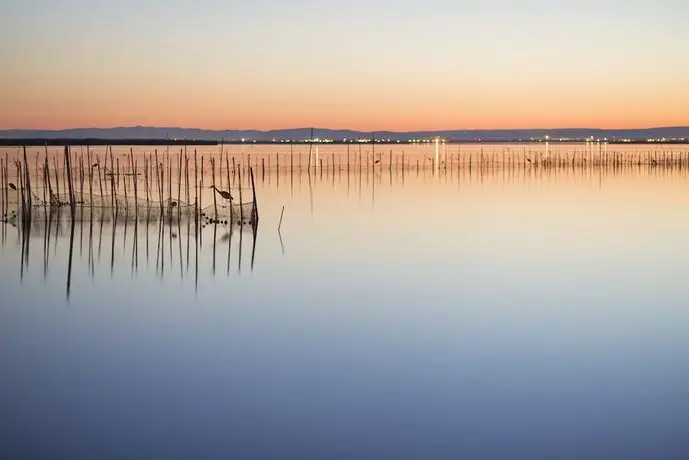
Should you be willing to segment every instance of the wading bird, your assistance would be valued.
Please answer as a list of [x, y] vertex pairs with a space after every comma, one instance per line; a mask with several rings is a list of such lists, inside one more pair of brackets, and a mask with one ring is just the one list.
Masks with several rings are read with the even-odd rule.
[[234, 199], [230, 193], [231, 192], [226, 191], [222, 191], [218, 189], [213, 185], [212, 184], [209, 188], [213, 189], [223, 198], [227, 200], [231, 201]]
[[10, 189], [15, 190], [17, 190], [16, 186], [14, 185], [16, 184], [10, 183], [8, 184]]

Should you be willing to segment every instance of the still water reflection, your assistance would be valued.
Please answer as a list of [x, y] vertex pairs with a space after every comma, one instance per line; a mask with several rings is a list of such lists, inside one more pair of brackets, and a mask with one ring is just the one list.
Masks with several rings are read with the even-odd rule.
[[[689, 425], [689, 337], [689, 285], [684, 281], [689, 269], [689, 183], [686, 171], [642, 170], [608, 173], [589, 171], [468, 173], [397, 172], [265, 175], [257, 183], [261, 212], [259, 230], [208, 226], [196, 235], [192, 225], [124, 225], [54, 222], [23, 233], [10, 226], [2, 229], [0, 333], [0, 453], [3, 458], [383, 458], [468, 457], [531, 458], [678, 458], [689, 453], [684, 429]], [[277, 227], [283, 205], [285, 210], [280, 232]]]

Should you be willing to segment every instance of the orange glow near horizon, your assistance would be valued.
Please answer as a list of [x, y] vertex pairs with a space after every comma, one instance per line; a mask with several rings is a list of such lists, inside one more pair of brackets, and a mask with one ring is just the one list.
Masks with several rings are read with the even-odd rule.
[[[84, 0], [71, 0], [78, 16], [56, 3], [9, 0], [5, 25], [0, 28], [0, 40], [12, 46], [0, 47], [0, 129], [60, 129], [82, 127], [158, 126], [209, 129], [284, 129], [314, 126], [335, 129], [408, 131], [465, 129], [640, 128], [689, 125], [689, 60], [689, 32], [682, 20], [689, 7], [679, 3], [667, 8], [650, 3], [631, 6], [616, 0], [590, 8], [583, 2], [561, 2], [534, 7], [506, 2], [496, 9], [481, 2], [462, 4], [445, 0], [411, 0], [395, 7], [354, 0], [347, 5], [324, 5], [317, 12], [309, 0], [250, 2], [176, 2], [124, 0], [100, 5]], [[147, 15], [162, 16], [152, 23]]]
[[0, 108], [0, 129], [64, 129], [82, 127], [106, 128], [128, 126], [151, 126], [193, 128], [216, 130], [229, 129], [256, 129], [263, 130], [296, 128], [312, 126], [335, 129], [350, 129], [364, 131], [411, 131], [465, 129], [596, 128], [625, 129], [689, 125], [685, 102], [663, 106], [642, 100], [634, 108], [604, 105], [580, 108], [573, 104], [556, 109], [547, 104], [519, 105], [501, 105], [499, 100], [486, 105], [438, 104], [433, 106], [409, 104], [391, 108], [389, 104], [365, 104], [346, 106], [333, 103], [331, 107], [319, 107], [315, 104], [292, 103], [273, 105], [268, 100], [259, 106], [248, 103], [171, 100], [129, 100], [109, 101], [98, 98], [88, 101], [49, 99], [43, 100], [26, 100], [16, 106]]
[[41, 81], [22, 83], [19, 74], [14, 77], [0, 77], [0, 129], [60, 129], [80, 127], [156, 126], [210, 129], [283, 129], [313, 126], [336, 129], [408, 131], [452, 129], [601, 128], [642, 128], [689, 125], [689, 92], [682, 92], [670, 87], [661, 91], [629, 88], [599, 88], [595, 91], [566, 82], [553, 88], [513, 87], [495, 90], [474, 78], [441, 87], [410, 82], [388, 89], [383, 81], [371, 81], [363, 88], [344, 80], [332, 81], [318, 91], [293, 90], [298, 82], [287, 80], [276, 83], [267, 91], [260, 82], [252, 82], [250, 74], [236, 78], [237, 90], [228, 90], [222, 82], [200, 79], [191, 86], [201, 85], [203, 90], [185, 91], [184, 82], [172, 82], [157, 87], [149, 80], [122, 82], [104, 80], [93, 86], [77, 73], [67, 76], [48, 87]]

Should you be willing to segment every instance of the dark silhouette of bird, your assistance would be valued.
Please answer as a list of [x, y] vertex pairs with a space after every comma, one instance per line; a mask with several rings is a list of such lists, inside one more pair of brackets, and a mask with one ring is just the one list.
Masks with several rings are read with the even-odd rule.
[[531, 163], [533, 161], [531, 159], [527, 157], [526, 159], [528, 163]]
[[380, 163], [381, 160], [379, 159], [377, 160], [376, 160], [374, 164], [376, 164]]
[[98, 163], [94, 163], [92, 166], [92, 168], [95, 168], [99, 166], [99, 165]]
[[16, 186], [14, 185], [16, 184], [10, 183], [8, 184], [10, 189], [15, 190], [17, 190]]
[[222, 191], [216, 188], [215, 185], [211, 185], [209, 188], [213, 189], [223, 198], [231, 201], [234, 199], [230, 193], [231, 192], [226, 191]]

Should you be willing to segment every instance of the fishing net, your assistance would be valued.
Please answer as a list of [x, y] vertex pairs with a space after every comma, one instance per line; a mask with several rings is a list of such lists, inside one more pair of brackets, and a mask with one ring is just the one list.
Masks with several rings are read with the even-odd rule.
[[198, 219], [203, 224], [238, 225], [254, 225], [258, 218], [254, 201], [240, 203], [235, 201], [224, 200], [204, 202], [203, 207], [175, 199], [168, 199], [157, 201], [118, 194], [112, 195], [75, 194], [75, 203], [73, 216], [69, 204], [69, 195], [50, 193], [50, 199], [45, 199], [32, 192], [31, 206], [23, 210], [21, 202], [10, 204], [5, 220], [13, 223], [23, 215], [30, 215], [30, 220], [40, 222], [52, 219], [63, 220], [73, 219], [77, 222], [100, 221], [123, 222], [127, 221], [154, 222], [164, 219], [172, 223]]

